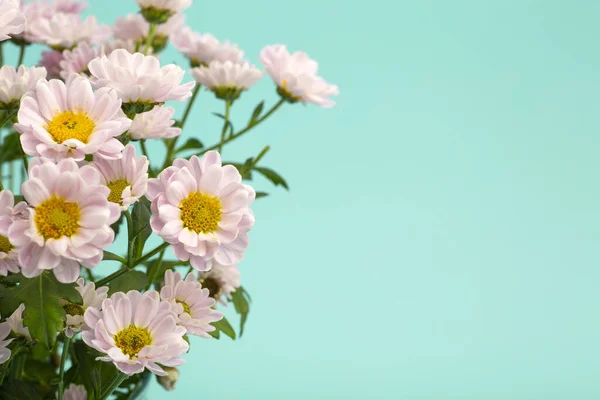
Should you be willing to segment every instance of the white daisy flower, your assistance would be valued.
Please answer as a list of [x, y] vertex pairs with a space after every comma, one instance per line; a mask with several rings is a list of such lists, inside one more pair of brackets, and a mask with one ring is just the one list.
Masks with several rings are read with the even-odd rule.
[[202, 65], [206, 66], [213, 61], [230, 61], [235, 63], [239, 63], [243, 61], [244, 52], [236, 45], [226, 41], [222, 43], [210, 34], [201, 34], [194, 32], [190, 27], [183, 27], [176, 32], [171, 38], [173, 44], [179, 52], [183, 53], [190, 60], [193, 67]]
[[66, 389], [63, 394], [63, 400], [87, 400], [88, 398], [87, 392], [84, 386], [71, 383]]
[[11, 355], [11, 351], [7, 346], [15, 339], [7, 339], [11, 331], [10, 325], [6, 322], [2, 322], [0, 325], [0, 364], [2, 364], [9, 360]]
[[135, 47], [135, 43], [131, 41], [116, 40], [114, 41], [106, 42], [97, 47], [94, 47], [86, 42], [81, 42], [72, 50], [66, 50], [62, 53], [63, 57], [60, 63], [60, 77], [65, 80], [73, 73], [80, 74], [86, 78], [89, 74], [88, 65], [91, 60], [101, 56], [108, 55], [117, 49], [122, 48], [129, 50], [134, 51]]
[[123, 49], [114, 50], [110, 55], [94, 59], [89, 63], [90, 79], [94, 88], [110, 87], [116, 90], [123, 103], [127, 103], [147, 105], [156, 105], [169, 100], [183, 101], [190, 97], [194, 82], [181, 84], [185, 71], [176, 65], [171, 64], [161, 67], [158, 60], [155, 56], [147, 56], [140, 53], [132, 54]]
[[147, 196], [152, 202], [152, 216], [150, 220], [152, 230], [170, 244], [177, 258], [183, 261], [189, 260], [192, 266], [199, 271], [210, 270], [213, 261], [228, 265], [240, 261], [249, 242], [247, 233], [254, 224], [254, 216], [249, 207], [255, 199], [255, 192], [252, 187], [242, 184], [242, 179], [237, 169], [231, 165], [222, 166], [220, 154], [211, 150], [200, 159], [194, 155], [190, 160], [176, 159], [172, 166], [161, 172], [157, 178], [149, 180]]
[[20, 202], [15, 205], [13, 193], [8, 190], [2, 190], [0, 193], [0, 276], [7, 276], [8, 272], [19, 273], [18, 260], [18, 249], [8, 240], [8, 232], [11, 225], [17, 220], [26, 218], [27, 212], [27, 204], [24, 202]]
[[21, 303], [20, 305], [6, 321], [10, 327], [13, 335], [18, 337], [22, 336], [30, 340], [32, 340], [29, 330], [29, 328], [24, 326], [23, 319], [23, 313], [25, 309], [25, 304]]
[[52, 269], [58, 281], [66, 283], [75, 282], [79, 275], [81, 265], [88, 268], [94, 268], [103, 258], [103, 249], [111, 245], [114, 239], [114, 231], [109, 227], [121, 216], [109, 207], [108, 197], [110, 189], [100, 183], [100, 174], [97, 169], [89, 165], [81, 167], [72, 159], [63, 159], [56, 164], [47, 160], [33, 159], [30, 164], [28, 180], [22, 184], [21, 189], [25, 199], [30, 206], [28, 219], [15, 221], [9, 229], [9, 239], [19, 250], [18, 260], [24, 276], [30, 278], [38, 275], [45, 270]]
[[139, 200], [146, 192], [148, 180], [148, 172], [149, 162], [145, 156], [136, 157], [136, 153], [135, 148], [132, 144], [128, 144], [123, 151], [123, 155], [121, 159], [114, 161], [109, 161], [101, 159], [96, 160], [91, 164], [101, 173], [101, 183], [110, 189], [110, 193], [107, 198], [113, 205], [124, 211]]
[[236, 291], [241, 286], [240, 273], [237, 264], [227, 265], [223, 265], [213, 261], [212, 269], [209, 271], [199, 273], [199, 281], [202, 287], [208, 289], [210, 297], [225, 305], [227, 301], [232, 299], [231, 293]]
[[[124, 17], [117, 18], [115, 25], [113, 28], [113, 34], [116, 39], [136, 42], [140, 42], [140, 49], [143, 49], [150, 32], [150, 25], [141, 14], [130, 14]], [[157, 53], [165, 48], [170, 37], [183, 26], [185, 19], [184, 14], [177, 14], [169, 18], [166, 23], [158, 25], [153, 39], [152, 46], [153, 51]]]
[[155, 139], [172, 138], [180, 135], [182, 130], [174, 125], [176, 121], [172, 119], [175, 111], [173, 107], [159, 106], [155, 106], [152, 110], [142, 113], [136, 114], [132, 124], [127, 134], [134, 140], [149, 139]]
[[223, 316], [220, 312], [216, 311], [212, 308], [215, 304], [215, 300], [209, 297], [209, 290], [202, 288], [193, 274], [189, 273], [184, 281], [180, 273], [167, 270], [164, 276], [164, 285], [161, 289], [160, 294], [162, 300], [170, 302], [173, 306], [173, 309], [178, 317], [178, 324], [186, 328], [188, 334], [196, 335], [207, 338], [211, 337], [208, 333], [216, 329], [211, 323], [221, 320]]
[[27, 94], [22, 98], [18, 115], [18, 123], [13, 126], [21, 134], [21, 143], [26, 154], [33, 156], [41, 156], [51, 159], [73, 158], [82, 161], [87, 153], [110, 159], [120, 158], [123, 145], [116, 137], [125, 132], [132, 123], [121, 110], [121, 103], [115, 91], [104, 89], [94, 92], [88, 80], [78, 75], [71, 75], [66, 83], [58, 80], [40, 81], [36, 86], [36, 90]]
[[171, 16], [181, 12], [190, 6], [193, 0], [136, 0], [141, 9], [141, 13], [148, 22], [158, 24], [166, 23]]
[[61, 70], [60, 63], [63, 59], [63, 55], [61, 51], [52, 50], [48, 51], [41, 51], [41, 59], [38, 64], [46, 69], [47, 73], [46, 79], [61, 79], [60, 72]]
[[47, 18], [38, 18], [29, 28], [33, 37], [35, 37], [37, 42], [45, 44], [56, 50], [60, 50], [71, 49], [81, 42], [99, 43], [107, 39], [111, 33], [110, 27], [98, 24], [96, 17], [92, 16], [83, 19], [77, 14], [57, 13]]
[[26, 67], [22, 64], [16, 71], [14, 67], [5, 65], [0, 68], [0, 108], [10, 109], [18, 107], [21, 99], [24, 94], [34, 89], [38, 81], [45, 80], [47, 72], [44, 67]]
[[86, 344], [104, 354], [99, 360], [107, 362], [113, 362], [118, 369], [128, 375], [139, 373], [146, 369], [157, 375], [167, 375], [161, 366], [174, 367], [185, 363], [180, 357], [188, 351], [189, 345], [183, 338], [187, 329], [176, 324], [177, 318], [169, 302], [161, 301], [157, 291], [149, 291], [142, 293], [132, 290], [127, 293], [117, 292], [103, 302], [101, 311], [95, 308], [88, 308], [84, 315], [86, 327], [82, 334], [82, 338]]
[[242, 63], [234, 63], [230, 61], [211, 61], [208, 67], [202, 66], [192, 69], [191, 74], [197, 82], [214, 92], [217, 98], [233, 101], [239, 98], [240, 94], [252, 86], [263, 76], [263, 72], [246, 62]]
[[26, 22], [25, 17], [20, 8], [20, 0], [0, 0], [0, 9], [2, 12], [0, 15], [0, 41], [10, 39], [10, 35], [22, 33], [25, 28]]
[[278, 87], [278, 93], [288, 101], [293, 103], [298, 101], [312, 103], [324, 107], [333, 107], [336, 103], [328, 98], [339, 93], [338, 87], [327, 83], [323, 78], [317, 76], [318, 68], [318, 64], [313, 60], [304, 52], [297, 52], [290, 54], [285, 45], [273, 45], [265, 47], [261, 52], [260, 57], [261, 62], [265, 65], [266, 70]]
[[109, 289], [107, 286], [103, 286], [96, 289], [94, 282], [88, 282], [87, 285], [82, 277], [76, 280], [77, 285], [75, 289], [80, 293], [83, 300], [83, 305], [74, 304], [62, 299], [59, 300], [67, 315], [67, 318], [65, 326], [65, 333], [69, 338], [81, 331], [84, 321], [83, 316], [88, 307], [101, 308], [102, 303], [107, 297], [107, 293]]

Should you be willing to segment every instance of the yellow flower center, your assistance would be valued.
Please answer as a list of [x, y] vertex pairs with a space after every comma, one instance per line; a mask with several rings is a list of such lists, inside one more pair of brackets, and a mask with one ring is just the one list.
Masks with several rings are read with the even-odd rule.
[[62, 143], [69, 139], [76, 139], [84, 143], [87, 143], [95, 128], [95, 124], [88, 116], [85, 112], [64, 111], [64, 112], [58, 114], [50, 121], [46, 127], [46, 129], [57, 143]]
[[221, 289], [221, 285], [220, 284], [216, 279], [212, 278], [208, 277], [210, 278], [203, 279], [201, 282], [201, 286], [209, 290], [209, 297], [215, 299], [219, 297]]
[[75, 304], [67, 304], [63, 306], [63, 308], [67, 314], [73, 316], [77, 315], [82, 316], [84, 315], [84, 310], [82, 306]]
[[0, 236], [0, 252], [9, 253], [13, 248], [13, 247], [7, 238], [1, 235]]
[[189, 306], [184, 301], [177, 299], [176, 298], [176, 302], [182, 305], [184, 312], [190, 315], [191, 315], [191, 310]]
[[117, 204], [122, 205], [122, 194], [125, 188], [130, 185], [126, 180], [122, 179], [118, 179], [107, 184], [107, 186], [110, 190], [110, 193], [107, 199], [112, 202]]
[[114, 337], [115, 345], [121, 349], [124, 354], [128, 355], [131, 359], [136, 356], [143, 348], [152, 344], [152, 338], [150, 332], [147, 328], [142, 328], [132, 325], [118, 332]]
[[81, 215], [79, 204], [65, 201], [65, 199], [54, 196], [38, 205], [35, 209], [35, 216], [34, 221], [39, 233], [46, 239], [57, 239], [66, 236], [70, 237], [78, 232], [79, 228], [79, 222]]
[[179, 207], [181, 211], [181, 219], [185, 227], [197, 233], [208, 233], [215, 232], [218, 228], [218, 224], [221, 220], [222, 209], [220, 199], [203, 194], [199, 192], [194, 192], [180, 202]]

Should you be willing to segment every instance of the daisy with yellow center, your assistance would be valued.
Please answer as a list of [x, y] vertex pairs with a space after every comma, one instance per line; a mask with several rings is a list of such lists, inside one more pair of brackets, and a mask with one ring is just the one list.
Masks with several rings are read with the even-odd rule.
[[184, 362], [180, 357], [188, 351], [190, 345], [182, 338], [186, 333], [186, 328], [177, 325], [177, 318], [169, 302], [161, 301], [158, 292], [150, 291], [142, 293], [133, 290], [126, 293], [118, 292], [102, 302], [101, 309], [91, 307], [87, 309], [84, 315], [85, 325], [82, 335], [84, 342], [104, 355], [97, 359], [107, 362], [113, 362], [118, 369], [128, 375], [139, 373], [146, 369], [157, 375], [167, 375], [162, 366], [173, 367], [180, 365]]
[[157, 178], [149, 180], [147, 196], [152, 202], [152, 216], [150, 221], [153, 231], [171, 244], [175, 254], [182, 261], [189, 261], [197, 271], [205, 271], [211, 268], [213, 260], [225, 265], [230, 265], [241, 260], [248, 245], [247, 234], [254, 222], [253, 214], [249, 207], [255, 198], [255, 192], [250, 186], [242, 184], [242, 179], [236, 168], [230, 165], [222, 166], [220, 155], [216, 151], [206, 152], [202, 159], [194, 156], [189, 160], [176, 159], [172, 167], [162, 172]]
[[112, 161], [105, 160], [101, 158], [95, 159], [92, 165], [101, 173], [101, 183], [107, 187], [110, 191], [108, 198], [111, 207], [116, 207], [120, 210], [127, 210], [131, 205], [135, 203], [145, 194], [148, 181], [148, 171], [149, 163], [146, 156], [136, 157], [135, 147], [129, 143], [124, 149], [120, 159]]
[[9, 229], [15, 221], [25, 218], [27, 211], [27, 204], [24, 202], [17, 203], [15, 206], [14, 199], [14, 195], [8, 190], [2, 190], [0, 193], [0, 276], [7, 276], [8, 272], [19, 273], [18, 258], [18, 250], [8, 237], [9, 233]]
[[217, 98], [232, 101], [238, 99], [242, 92], [254, 85], [263, 75], [263, 72], [246, 62], [241, 62], [237, 63], [230, 61], [223, 62], [214, 60], [207, 66], [200, 66], [191, 70], [191, 74], [198, 83], [206, 87], [214, 93]]
[[238, 46], [227, 41], [221, 42], [211, 34], [201, 34], [194, 31], [188, 27], [183, 27], [170, 37], [173, 44], [179, 52], [184, 54], [190, 61], [192, 67], [207, 66], [213, 61], [240, 63], [243, 59], [244, 53]]
[[86, 285], [83, 278], [79, 278], [76, 282], [76, 289], [80, 294], [83, 301], [82, 305], [70, 303], [68, 301], [61, 299], [59, 301], [62, 305], [67, 315], [65, 326], [65, 333], [69, 338], [80, 331], [84, 323], [84, 312], [90, 307], [101, 309], [102, 302], [107, 298], [108, 286], [103, 286], [96, 289], [94, 282], [88, 282]]
[[39, 81], [34, 91], [30, 92], [23, 97], [18, 114], [18, 122], [14, 127], [21, 135], [21, 143], [26, 154], [33, 156], [41, 156], [54, 160], [73, 158], [78, 161], [84, 159], [86, 154], [91, 154], [108, 159], [118, 159], [124, 147], [116, 137], [122, 134], [130, 127], [131, 123], [121, 109], [121, 103], [116, 92], [106, 89], [94, 92], [88, 80], [77, 74], [71, 74], [65, 83], [59, 80]]
[[211, 337], [208, 332], [214, 331], [215, 327], [210, 324], [212, 323], [221, 320], [223, 316], [220, 312], [216, 311], [212, 308], [215, 304], [215, 300], [209, 296], [209, 290], [201, 287], [196, 278], [193, 274], [189, 273], [184, 281], [180, 273], [167, 270], [164, 277], [164, 285], [161, 289], [160, 294], [162, 300], [170, 302], [173, 306], [178, 318], [178, 324], [186, 328], [188, 334], [196, 335], [207, 338]]
[[74, 282], [79, 275], [80, 265], [93, 269], [102, 259], [104, 249], [114, 241], [114, 232], [109, 226], [119, 218], [120, 213], [118, 209], [110, 209], [108, 199], [109, 189], [100, 183], [100, 174], [97, 169], [89, 165], [81, 167], [72, 159], [63, 159], [56, 164], [51, 161], [35, 158], [30, 162], [29, 179], [22, 186], [23, 195], [30, 207], [27, 217], [16, 221], [9, 227], [8, 236], [11, 243], [18, 248], [18, 261], [24, 276], [31, 277], [39, 275], [43, 270], [52, 269], [58, 281], [67, 283]]

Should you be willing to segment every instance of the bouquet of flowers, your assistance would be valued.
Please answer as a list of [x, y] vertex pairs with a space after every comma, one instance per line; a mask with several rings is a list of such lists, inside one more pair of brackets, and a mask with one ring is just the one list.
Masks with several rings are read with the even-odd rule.
[[[245, 127], [235, 131], [230, 108], [265, 73], [246, 61], [238, 46], [184, 26], [184, 11], [192, 0], [137, 0], [141, 12], [120, 18], [113, 27], [100, 24], [94, 16], [82, 17], [86, 4], [76, 0], [0, 0], [0, 295], [0, 399], [134, 399], [154, 374], [168, 391], [173, 388], [190, 347], [189, 335], [211, 338], [241, 337], [249, 310], [249, 294], [241, 285], [238, 263], [242, 261], [255, 219], [250, 205], [264, 195], [243, 182], [260, 173], [274, 184], [288, 188], [284, 179], [261, 163], [270, 146], [241, 163], [225, 163], [220, 154], [224, 146], [253, 130], [286, 103], [311, 103], [330, 108], [338, 89], [317, 75], [317, 63], [302, 52], [289, 53], [285, 45], [270, 45], [261, 50], [260, 61], [275, 84], [278, 100], [267, 110], [263, 101], [254, 108]], [[179, 139], [202, 87], [224, 103], [224, 113], [214, 113], [223, 123], [218, 142], [206, 147], [197, 136]], [[173, 64], [162, 64], [158, 55], [170, 43], [189, 60], [192, 80], [184, 82], [185, 70]], [[38, 66], [23, 66], [24, 53], [34, 44], [46, 46]], [[218, 309], [231, 303], [241, 320], [235, 329]], [[1, 49], [9, 46], [18, 50], [17, 68], [7, 65]], [[158, 159], [147, 152], [148, 142], [163, 142], [166, 156]], [[188, 102], [179, 120], [169, 101]], [[120, 234], [124, 241], [118, 250], [106, 251]], [[145, 246], [154, 235], [159, 246]]]

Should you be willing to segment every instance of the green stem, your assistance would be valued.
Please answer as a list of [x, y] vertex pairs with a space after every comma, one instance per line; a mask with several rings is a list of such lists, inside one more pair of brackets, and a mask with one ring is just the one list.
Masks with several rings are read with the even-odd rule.
[[148, 286], [147, 284], [146, 290], [148, 290], [153, 283], [156, 278], [156, 274], [160, 267], [161, 266], [164, 255], [166, 249], [163, 249], [160, 253], [157, 261], [157, 265], [153, 268], [152, 273], [149, 277], [148, 282]]
[[127, 265], [126, 263], [127, 268], [131, 269], [133, 266], [133, 249], [134, 245], [133, 228], [133, 222], [131, 214], [128, 209], [124, 213], [127, 221], [128, 237]]
[[156, 31], [156, 24], [152, 23], [151, 22], [150, 27], [149, 34], [147, 38], [143, 54], [147, 55], [149, 50], [151, 47], [153, 43]]
[[225, 141], [221, 142], [203, 150], [201, 154], [205, 153], [209, 151], [217, 149], [241, 136], [265, 120], [277, 110], [286, 100], [282, 99], [277, 103], [263, 116], [257, 119], [255, 123], [246, 127], [240, 131], [228, 137]]
[[98, 400], [104, 400], [108, 398], [114, 391], [114, 390], [129, 376], [121, 372], [118, 372], [107, 386], [101, 390], [101, 392], [98, 398]]
[[92, 272], [91, 269], [87, 268], [85, 268], [86, 273], [87, 277], [90, 282], [95, 282], [95, 277], [94, 277]]
[[184, 112], [180, 125], [182, 129], [190, 113], [192, 106], [199, 91], [202, 86], [203, 85], [197, 84], [196, 84], [191, 97]]
[[63, 346], [61, 359], [59, 377], [58, 396], [58, 400], [62, 400], [64, 392], [64, 374], [67, 356], [68, 354], [72, 338], [70, 337], [65, 337], [64, 345]]
[[158, 253], [162, 251], [167, 248], [170, 244], [165, 242], [154, 249], [142, 257], [137, 260], [133, 263], [133, 267], [134, 267], [146, 261]]
[[257, 165], [258, 163], [265, 154], [270, 150], [270, 146], [267, 145], [259, 154], [255, 159], [253, 162], [253, 165]]
[[185, 280], [185, 277], [188, 277], [186, 276], [193, 272], [194, 268], [191, 266], [190, 266], [187, 272], [184, 277]]
[[18, 61], [16, 66], [17, 70], [19, 66], [24, 63], [23, 62], [25, 53], [26, 46], [25, 43], [21, 43], [20, 45], [20, 49]]
[[112, 274], [108, 276], [103, 278], [95, 283], [97, 288], [106, 285], [115, 279], [126, 273], [130, 271], [130, 269], [125, 266]]
[[222, 148], [225, 141], [227, 129], [230, 124], [229, 119], [230, 114], [231, 102], [230, 100], [225, 100], [225, 117], [224, 124], [222, 129], [221, 138], [218, 148], [218, 152], [222, 154]]

